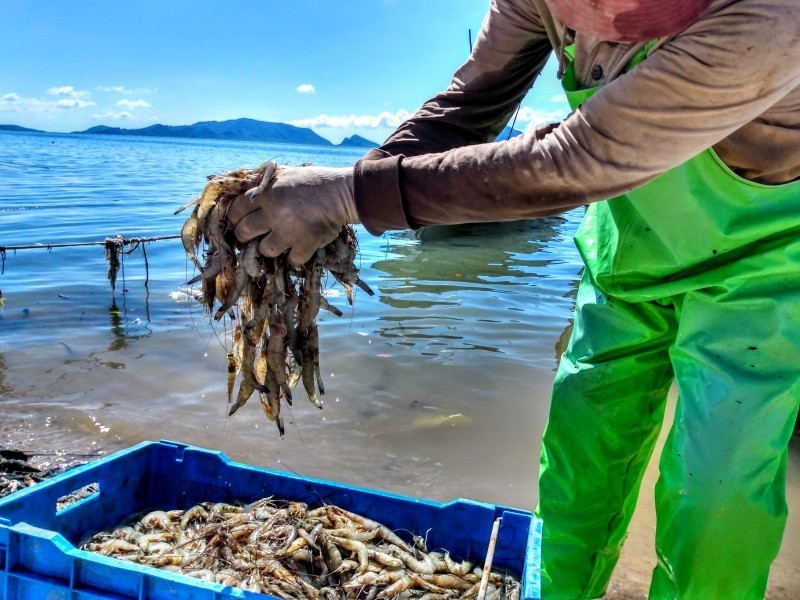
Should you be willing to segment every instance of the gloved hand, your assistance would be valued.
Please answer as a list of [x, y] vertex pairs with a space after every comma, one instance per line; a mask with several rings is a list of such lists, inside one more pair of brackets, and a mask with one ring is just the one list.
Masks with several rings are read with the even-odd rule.
[[289, 167], [279, 166], [267, 184], [238, 197], [231, 204], [226, 215], [238, 240], [243, 243], [263, 235], [258, 247], [259, 253], [268, 257], [275, 257], [290, 249], [287, 259], [293, 265], [298, 266], [308, 261], [318, 249], [333, 241], [338, 235], [344, 225], [359, 223], [353, 191], [353, 167], [337, 168], [307, 166], [303, 167]]

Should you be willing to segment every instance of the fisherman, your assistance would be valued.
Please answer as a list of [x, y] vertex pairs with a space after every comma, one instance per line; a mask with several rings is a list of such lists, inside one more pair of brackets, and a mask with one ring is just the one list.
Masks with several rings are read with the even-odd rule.
[[[661, 427], [668, 389], [675, 378], [679, 394], [674, 422], [661, 456], [656, 495], [658, 561], [651, 582], [650, 598], [727, 599], [764, 598], [770, 566], [780, 547], [786, 519], [785, 478], [787, 448], [800, 401], [800, 99], [800, 2], [787, 0], [494, 0], [468, 60], [455, 74], [449, 87], [429, 101], [378, 148], [349, 168], [282, 167], [268, 188], [254, 199], [239, 198], [228, 215], [241, 242], [261, 236], [260, 252], [302, 263], [337, 234], [345, 223], [361, 223], [370, 234], [429, 225], [519, 220], [550, 215], [589, 204], [575, 241], [586, 266], [578, 292], [574, 331], [557, 373], [541, 456], [537, 514], [543, 519], [542, 580], [544, 600], [603, 597], [634, 509], [642, 477]], [[572, 112], [565, 120], [500, 143], [492, 143], [554, 52]]]

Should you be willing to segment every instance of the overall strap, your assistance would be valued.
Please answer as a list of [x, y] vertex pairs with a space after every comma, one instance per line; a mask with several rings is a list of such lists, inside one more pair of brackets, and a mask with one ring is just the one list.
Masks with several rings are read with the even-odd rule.
[[[565, 60], [568, 64], [561, 79], [562, 86], [572, 109], [576, 109], [587, 99], [601, 89], [603, 85], [587, 88], [580, 87], [577, 81], [574, 64], [575, 52], [575, 43], [563, 48], [563, 53]], [[656, 39], [638, 44], [631, 49], [632, 56], [625, 65], [621, 72], [629, 72], [642, 62], [657, 48], [663, 43], [666, 39]]]

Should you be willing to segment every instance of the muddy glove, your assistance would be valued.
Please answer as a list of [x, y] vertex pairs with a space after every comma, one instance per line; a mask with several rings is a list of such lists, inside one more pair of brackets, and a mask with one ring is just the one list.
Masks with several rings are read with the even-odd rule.
[[[276, 257], [289, 249], [288, 259], [291, 264], [299, 265], [308, 261], [317, 250], [335, 239], [345, 224], [359, 223], [353, 192], [353, 168], [303, 167], [280, 167], [260, 186], [235, 199], [228, 210], [227, 218], [238, 240], [243, 243], [264, 235], [257, 248], [263, 256]], [[271, 174], [272, 170], [268, 169], [266, 175]]]

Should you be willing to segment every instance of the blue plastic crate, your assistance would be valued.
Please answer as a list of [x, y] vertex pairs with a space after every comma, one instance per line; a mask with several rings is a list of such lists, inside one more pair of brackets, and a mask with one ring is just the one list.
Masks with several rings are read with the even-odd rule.
[[[521, 578], [523, 600], [539, 599], [539, 548], [542, 524], [527, 511], [461, 499], [443, 504], [263, 469], [232, 462], [223, 453], [172, 442], [146, 442], [65, 473], [0, 500], [0, 600], [131, 600], [162, 600], [178, 598], [194, 600], [261, 599], [273, 597], [183, 576], [77, 549], [76, 545], [87, 535], [116, 526], [129, 515], [148, 509], [184, 509], [202, 502], [253, 501], [267, 496], [305, 502], [314, 507], [327, 502], [382, 522], [410, 540], [410, 534], [425, 534], [430, 548], [448, 548], [453, 555], [483, 564], [494, 520], [503, 517], [492, 565], [510, 570]], [[100, 491], [62, 510], [56, 509], [59, 498], [94, 483]]]

